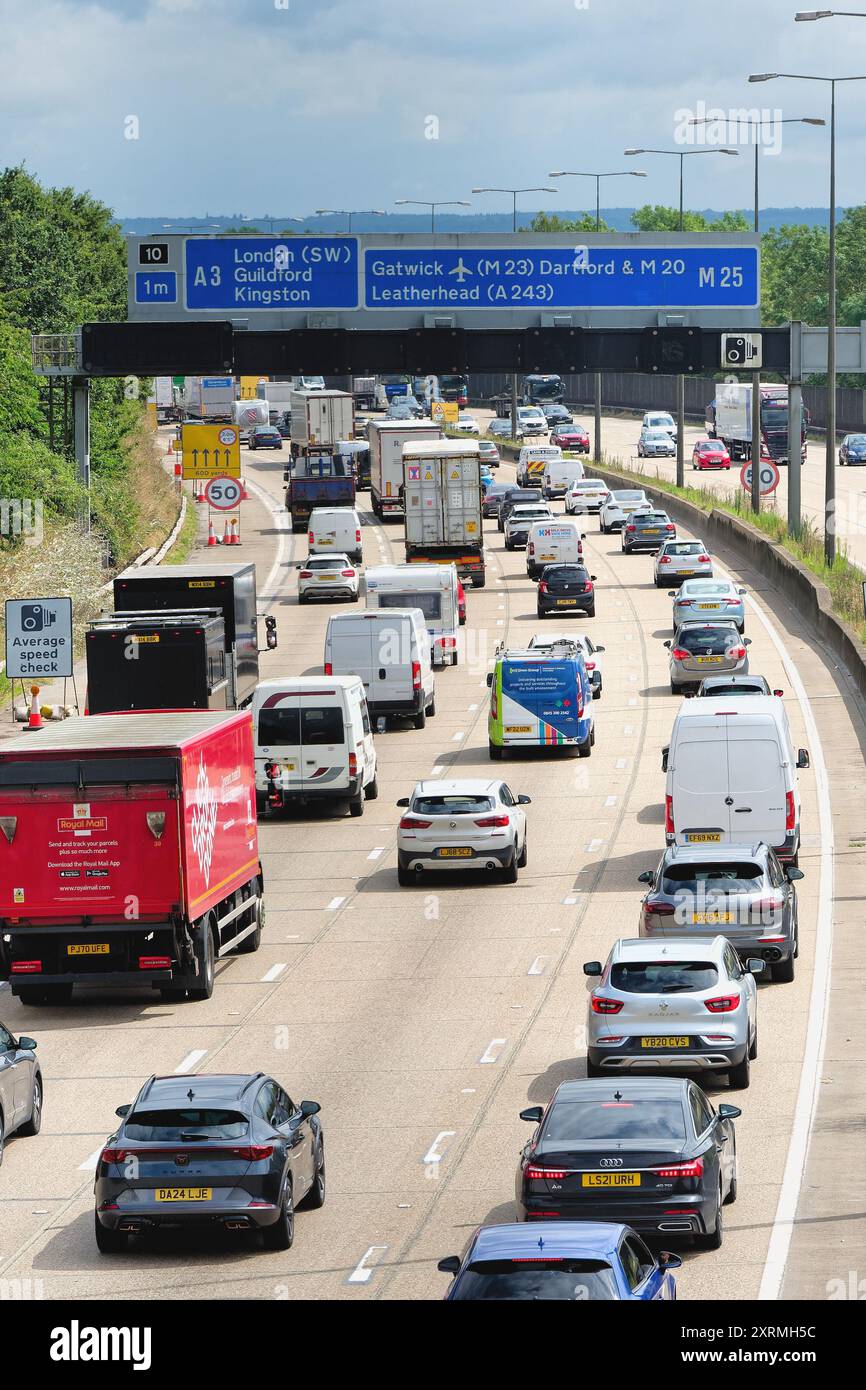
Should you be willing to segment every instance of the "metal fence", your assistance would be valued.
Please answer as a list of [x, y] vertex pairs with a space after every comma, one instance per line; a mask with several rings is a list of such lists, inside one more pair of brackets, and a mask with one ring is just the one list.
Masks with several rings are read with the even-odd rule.
[[[638, 373], [604, 373], [602, 377], [602, 405], [607, 409], [676, 411], [676, 378]], [[854, 388], [840, 388], [837, 392], [837, 429], [839, 433], [866, 431], [866, 391]], [[706, 406], [715, 396], [717, 384], [713, 377], [685, 378], [685, 414], [690, 418], [703, 421]], [[510, 391], [510, 376], [505, 373], [473, 374], [470, 384], [473, 399], [481, 401]], [[577, 405], [591, 406], [594, 398], [594, 378], [592, 374], [572, 374], [564, 376], [567, 402]], [[826, 389], [806, 386], [803, 390], [803, 403], [810, 413], [811, 425], [820, 431], [826, 424]]]

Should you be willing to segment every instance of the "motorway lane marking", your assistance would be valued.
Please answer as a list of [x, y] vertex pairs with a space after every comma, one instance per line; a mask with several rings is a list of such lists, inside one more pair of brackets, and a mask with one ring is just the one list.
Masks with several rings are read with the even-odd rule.
[[439, 1152], [439, 1145], [446, 1139], [456, 1137], [456, 1131], [441, 1131], [436, 1137], [422, 1160], [423, 1164], [429, 1164], [440, 1163], [444, 1155]]
[[192, 1050], [175, 1069], [175, 1074], [182, 1074], [191, 1071], [207, 1054], [208, 1049]]
[[469, 1087], [461, 1089], [461, 1094], [476, 1094], [476, 1088]]
[[[286, 596], [285, 593], [271, 593], [271, 586], [277, 579], [290, 557], [294, 534], [291, 529], [284, 508], [279, 507], [264, 489], [250, 479], [245, 479], [246, 486], [254, 492], [260, 501], [272, 515], [279, 535], [276, 557], [266, 579], [259, 599], [269, 607]], [[289, 555], [285, 553], [287, 539]]]
[[601, 838], [594, 838], [585, 846], [585, 853], [596, 853], [602, 846], [604, 842]]
[[606, 797], [604, 807], [611, 807], [615, 805], [617, 801], [617, 795], [610, 795]]
[[[347, 1284], [367, 1284], [375, 1271], [375, 1265], [380, 1263], [382, 1257], [389, 1247], [385, 1245], [374, 1245], [369, 1247], [346, 1280]], [[377, 1256], [372, 1268], [367, 1264], [373, 1256]]]
[[452, 741], [458, 741], [462, 740], [465, 736], [464, 731], [457, 731], [452, 737]]
[[507, 1042], [506, 1038], [494, 1038], [489, 1044], [485, 1051], [478, 1060], [479, 1065], [490, 1064], [494, 1064], [498, 1061]]
[[280, 974], [286, 969], [286, 963], [275, 963], [261, 978], [261, 982], [266, 983], [270, 983], [277, 979]]
[[332, 899], [325, 909], [326, 911], [331, 912], [338, 910], [341, 905], [346, 901], [345, 896], [339, 896]]
[[386, 847], [382, 846], [374, 848], [367, 856], [367, 860], [376, 860], [383, 854]]
[[470, 712], [475, 711], [479, 708], [477, 703], [473, 703], [468, 706], [468, 709]]
[[[563, 903], [566, 905], [574, 905], [577, 901], [577, 896], [568, 896], [563, 899]], [[557, 929], [551, 929], [554, 930], [559, 930]]]
[[634, 727], [628, 724], [623, 726], [623, 735], [630, 735], [634, 733]]
[[544, 973], [547, 957], [541, 955], [536, 957], [530, 966], [527, 972], [528, 976], [537, 976]]
[[627, 703], [629, 707], [633, 707], [637, 706], [638, 700], [637, 702], [637, 697], [629, 697]]
[[623, 770], [627, 768], [629, 763], [629, 760], [625, 758], [620, 758], [616, 760], [615, 766], [617, 770]]

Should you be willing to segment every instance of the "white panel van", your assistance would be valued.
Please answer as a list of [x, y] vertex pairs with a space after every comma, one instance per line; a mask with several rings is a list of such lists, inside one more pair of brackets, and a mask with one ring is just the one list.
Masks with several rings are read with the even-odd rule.
[[756, 696], [746, 700], [721, 698], [684, 701], [675, 720], [667, 762], [665, 826], [667, 844], [753, 843], [760, 840], [774, 849], [782, 863], [797, 865], [800, 840], [800, 798], [796, 770], [809, 767], [808, 751], [800, 748], [795, 755], [784, 704], [775, 697]]
[[363, 682], [371, 716], [394, 715], [412, 718], [416, 728], [424, 728], [427, 715], [435, 715], [435, 688], [429, 639], [422, 611], [415, 607], [332, 615], [329, 619], [324, 650], [325, 675], [352, 674], [359, 676]]
[[583, 534], [577, 521], [567, 518], [535, 521], [530, 527], [526, 550], [526, 572], [529, 577], [537, 578], [546, 566], [552, 564], [580, 564], [583, 559]]
[[357, 511], [350, 507], [315, 507], [311, 513], [308, 525], [308, 545], [310, 554], [346, 554], [358, 565], [363, 559], [361, 524]]
[[257, 811], [281, 808], [294, 801], [346, 800], [353, 817], [362, 815], [365, 801], [378, 797], [377, 760], [363, 683], [357, 675], [343, 675], [324, 679], [320, 677], [277, 677], [260, 682], [255, 689], [252, 706], [255, 743], [255, 771]]
[[585, 467], [579, 459], [562, 456], [558, 459], [552, 459], [545, 464], [542, 483], [543, 497], [547, 500], [564, 496], [573, 482], [585, 480]]

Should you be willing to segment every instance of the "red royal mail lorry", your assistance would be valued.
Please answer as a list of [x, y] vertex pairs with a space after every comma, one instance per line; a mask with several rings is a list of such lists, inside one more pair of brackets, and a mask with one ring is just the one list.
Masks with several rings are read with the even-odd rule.
[[257, 844], [252, 720], [249, 712], [175, 711], [94, 716], [72, 719], [17, 738], [0, 746], [0, 974], [23, 1003], [65, 1002], [75, 985], [123, 988], [146, 986], [160, 989], [165, 997], [205, 999], [213, 992], [215, 959], [232, 951], [257, 951], [264, 921], [263, 879]]

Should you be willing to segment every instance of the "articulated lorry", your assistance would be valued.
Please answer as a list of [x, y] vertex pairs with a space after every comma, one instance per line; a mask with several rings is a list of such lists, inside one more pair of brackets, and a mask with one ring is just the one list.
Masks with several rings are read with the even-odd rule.
[[37, 741], [23, 734], [1, 746], [0, 768], [0, 976], [25, 1005], [67, 1002], [75, 987], [159, 989], [166, 998], [207, 999], [213, 992], [216, 960], [232, 951], [257, 951], [263, 926], [263, 877], [257, 845], [253, 728], [251, 714], [177, 711], [73, 718], [42, 730]]
[[475, 441], [425, 440], [406, 444], [403, 449], [405, 512], [405, 555], [407, 563], [454, 564], [460, 577], [471, 580], [474, 587], [483, 588], [486, 581], [482, 526], [479, 446]]
[[443, 437], [440, 427], [431, 421], [399, 420], [370, 420], [367, 431], [370, 448], [370, 484], [372, 509], [377, 516], [384, 520], [394, 517], [399, 518], [404, 515], [403, 488], [403, 445], [423, 440], [439, 440]]
[[353, 506], [355, 501], [355, 483], [351, 457], [340, 452], [345, 443], [353, 439], [354, 419], [354, 402], [350, 393], [333, 390], [293, 391], [291, 398], [291, 462], [284, 471], [286, 505], [291, 514], [293, 532], [305, 530], [312, 510], [318, 506]]
[[186, 377], [183, 390], [183, 411], [187, 419], [205, 422], [231, 421], [233, 404], [235, 399], [235, 384], [232, 377]]
[[[725, 444], [732, 460], [750, 460], [752, 448], [752, 385], [745, 383], [717, 383], [715, 398], [706, 407], [705, 429], [710, 438], [717, 439]], [[761, 403], [760, 416], [761, 456], [781, 465], [789, 463], [788, 412], [788, 386], [762, 383], [760, 387]], [[806, 430], [808, 423], [808, 412], [804, 407], [801, 440], [801, 459], [806, 462]]]

